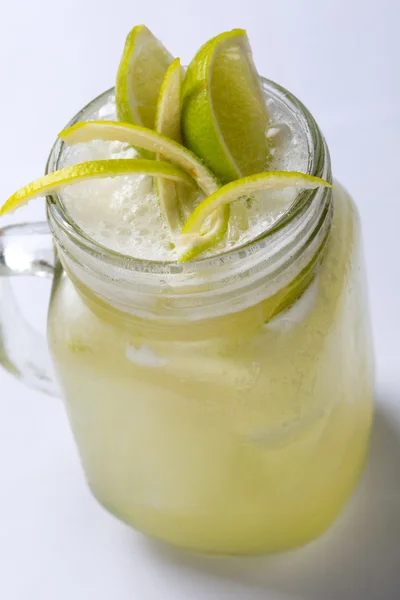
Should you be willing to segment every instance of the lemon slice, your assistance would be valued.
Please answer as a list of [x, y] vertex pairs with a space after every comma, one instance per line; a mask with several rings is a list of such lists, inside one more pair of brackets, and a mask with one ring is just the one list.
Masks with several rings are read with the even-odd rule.
[[[202, 230], [207, 219], [227, 205], [237, 199], [250, 196], [260, 191], [271, 190], [280, 190], [288, 187], [300, 189], [313, 189], [319, 187], [332, 187], [331, 184], [320, 178], [298, 172], [272, 171], [249, 176], [225, 185], [207, 198], [197, 206], [185, 225], [177, 245], [180, 252], [179, 262], [183, 262], [193, 258], [205, 249], [217, 243], [222, 238], [217, 236], [212, 227], [204, 234]], [[215, 241], [211, 240], [214, 235]]]
[[[168, 68], [161, 86], [157, 106], [155, 122], [155, 127], [156, 131], [173, 140], [179, 142], [181, 141], [180, 121], [181, 87], [181, 67], [179, 58], [176, 58]], [[182, 191], [177, 183], [171, 181], [164, 178], [156, 178], [155, 185], [163, 216], [169, 227], [172, 239], [180, 233], [182, 225], [180, 203], [180, 195]], [[162, 159], [161, 155], [157, 154], [156, 159]]]
[[118, 119], [125, 122], [135, 123], [146, 127], [153, 128], [155, 123], [157, 101], [161, 85], [168, 67], [173, 60], [172, 56], [158, 39], [143, 24], [133, 28], [127, 37], [123, 53], [117, 73], [116, 86], [116, 104]]
[[196, 182], [202, 191], [207, 195], [213, 194], [221, 185], [215, 176], [192, 152], [180, 144], [150, 129], [130, 124], [111, 121], [89, 121], [78, 123], [62, 131], [59, 136], [66, 144], [70, 145], [98, 139], [126, 143], [154, 153], [173, 163], [188, 173]]
[[71, 166], [51, 173], [36, 180], [14, 193], [4, 204], [0, 209], [0, 216], [8, 214], [25, 205], [32, 199], [60, 191], [65, 187], [84, 180], [112, 177], [133, 174], [144, 174], [155, 177], [164, 177], [173, 181], [180, 181], [190, 185], [194, 182], [186, 173], [171, 163], [161, 161], [140, 159], [114, 159], [108, 160], [90, 161]]
[[268, 142], [266, 136], [266, 129], [269, 121], [264, 97], [259, 78], [253, 62], [250, 45], [245, 30], [236, 29], [221, 34], [210, 40], [202, 47], [189, 65], [183, 85], [182, 118], [182, 132], [185, 145], [204, 161], [207, 166], [225, 183], [247, 175], [264, 171], [268, 160]]

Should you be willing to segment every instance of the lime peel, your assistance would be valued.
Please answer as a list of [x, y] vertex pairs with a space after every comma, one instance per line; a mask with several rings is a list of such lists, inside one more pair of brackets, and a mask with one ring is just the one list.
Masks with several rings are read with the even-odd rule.
[[207, 195], [213, 194], [221, 185], [215, 176], [192, 152], [177, 142], [171, 140], [165, 136], [150, 129], [131, 124], [112, 121], [89, 121], [78, 123], [62, 131], [58, 136], [68, 145], [99, 139], [109, 141], [117, 141], [139, 147], [159, 155], [177, 165], [195, 179], [201, 190]]
[[168, 179], [192, 185], [193, 181], [183, 170], [168, 162], [133, 158], [134, 159], [117, 159], [90, 161], [67, 167], [46, 175], [36, 180], [14, 193], [4, 204], [0, 209], [0, 216], [10, 213], [26, 204], [32, 199], [56, 192], [67, 186], [86, 180], [134, 174], [143, 174], [155, 177], [164, 177]]
[[298, 172], [276, 171], [262, 173], [248, 176], [230, 183], [222, 187], [199, 204], [189, 218], [182, 231], [182, 235], [195, 233], [200, 234], [202, 226], [207, 218], [217, 210], [235, 200], [267, 189], [276, 190], [280, 190], [288, 187], [300, 189], [313, 189], [319, 187], [332, 187], [331, 184], [320, 178]]

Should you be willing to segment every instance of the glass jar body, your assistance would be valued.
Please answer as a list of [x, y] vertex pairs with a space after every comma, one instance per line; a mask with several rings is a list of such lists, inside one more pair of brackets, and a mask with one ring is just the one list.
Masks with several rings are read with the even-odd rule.
[[186, 324], [184, 335], [177, 336], [178, 328], [166, 329], [144, 320], [128, 322], [110, 308], [106, 317], [99, 305], [76, 288], [60, 265], [55, 279], [48, 321], [49, 345], [88, 482], [95, 496], [109, 511], [141, 531], [172, 544], [198, 551], [227, 554], [250, 554], [278, 551], [305, 544], [320, 535], [332, 523], [356, 486], [366, 456], [373, 412], [373, 363], [358, 216], [351, 199], [340, 185], [334, 187], [334, 218], [324, 258], [312, 282], [291, 307], [266, 323], [260, 323], [260, 304], [224, 317], [225, 328], [219, 330], [216, 320], [195, 325]]

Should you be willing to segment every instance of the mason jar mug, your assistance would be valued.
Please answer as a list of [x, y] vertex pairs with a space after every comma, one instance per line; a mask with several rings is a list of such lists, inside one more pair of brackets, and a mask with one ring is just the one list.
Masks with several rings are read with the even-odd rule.
[[[117, 517], [141, 531], [175, 545], [202, 552], [229, 554], [249, 554], [279, 551], [308, 543], [327, 529], [342, 509], [358, 481], [367, 453], [373, 410], [373, 362], [358, 213], [349, 195], [338, 182], [333, 187], [301, 192], [280, 221], [252, 242], [220, 255], [182, 264], [148, 261], [121, 255], [94, 242], [71, 220], [59, 196], [47, 197], [48, 223], [17, 225], [0, 230], [0, 334], [0, 358], [5, 367], [34, 386], [53, 394], [60, 388], [88, 483], [96, 499]], [[58, 383], [54, 383], [44, 354], [14, 306], [7, 277], [22, 273], [54, 277], [48, 316], [48, 344]], [[274, 83], [263, 81], [266, 94], [275, 94], [295, 115], [307, 137], [310, 174], [332, 179], [328, 149], [315, 121], [300, 102]], [[109, 91], [80, 112], [71, 122], [85, 120], [111, 96]], [[62, 162], [64, 145], [58, 140], [52, 151], [47, 168], [53, 172]], [[22, 248], [21, 259], [10, 261], [10, 247]]]

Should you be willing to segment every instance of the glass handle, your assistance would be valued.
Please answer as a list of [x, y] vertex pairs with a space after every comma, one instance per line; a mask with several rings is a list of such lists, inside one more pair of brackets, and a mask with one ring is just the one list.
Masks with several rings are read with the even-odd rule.
[[26, 320], [20, 310], [13, 293], [10, 276], [31, 275], [42, 277], [53, 277], [54, 271], [54, 252], [51, 233], [46, 222], [13, 225], [0, 229], [0, 364], [17, 377], [30, 386], [51, 395], [60, 395], [58, 385], [55, 377], [45, 337], [36, 332]]

